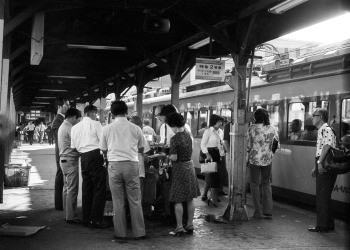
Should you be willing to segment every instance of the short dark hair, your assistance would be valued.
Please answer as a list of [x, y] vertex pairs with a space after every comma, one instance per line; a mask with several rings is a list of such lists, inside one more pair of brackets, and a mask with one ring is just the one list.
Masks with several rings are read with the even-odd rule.
[[166, 116], [172, 113], [176, 113], [178, 112], [175, 106], [171, 104], [164, 106], [161, 111], [159, 115], [164, 116]]
[[180, 128], [184, 126], [185, 125], [185, 121], [183, 116], [180, 114], [175, 112], [174, 114], [174, 112], [170, 114], [167, 117], [166, 123], [171, 127], [176, 127]]
[[144, 122], [143, 120], [144, 125], [148, 126], [149, 124], [150, 126], [150, 122], [149, 119], [144, 119]]
[[201, 124], [201, 128], [206, 128], [207, 126], [207, 122], [202, 122]]
[[80, 111], [78, 109], [74, 108], [69, 108], [66, 113], [65, 115], [65, 119], [73, 117], [76, 117], [77, 119], [81, 117], [82, 116]]
[[98, 112], [98, 108], [96, 106], [92, 105], [89, 105], [85, 107], [84, 110], [84, 114], [90, 114], [94, 112]]
[[118, 100], [120, 101], [116, 101], [112, 102], [111, 107], [111, 113], [115, 116], [119, 115], [123, 115], [127, 114], [128, 110], [128, 108], [125, 102]]
[[67, 98], [59, 97], [57, 98], [56, 99], [56, 106], [59, 107], [57, 106], [62, 106], [69, 100]]
[[215, 114], [213, 114], [210, 116], [209, 127], [212, 127], [218, 123], [216, 122], [222, 121], [222, 122], [224, 121], [223, 117], [220, 116]]
[[254, 113], [253, 115], [255, 120], [255, 124], [261, 124], [266, 125], [264, 126], [270, 125], [269, 115], [267, 110], [263, 108], [258, 108]]
[[325, 122], [328, 122], [328, 117], [329, 119], [328, 115], [328, 111], [326, 109], [322, 108], [316, 108], [315, 112], [317, 112], [322, 116], [322, 120]]
[[140, 127], [141, 128], [142, 128], [142, 124], [143, 126], [141, 118], [137, 116], [132, 116], [134, 117], [131, 117], [129, 121], [134, 124]]

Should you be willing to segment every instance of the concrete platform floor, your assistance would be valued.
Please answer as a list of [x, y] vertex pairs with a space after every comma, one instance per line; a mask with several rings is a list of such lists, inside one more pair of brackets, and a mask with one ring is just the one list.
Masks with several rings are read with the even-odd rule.
[[[223, 223], [211, 222], [208, 215], [222, 216], [227, 206], [227, 197], [221, 196], [222, 201], [217, 209], [209, 207], [199, 198], [195, 199], [195, 232], [193, 236], [173, 237], [167, 233], [174, 228], [170, 222], [145, 220], [148, 240], [136, 241], [131, 239], [126, 242], [115, 240], [113, 236], [113, 229], [93, 229], [65, 223], [63, 212], [54, 210], [54, 180], [56, 169], [53, 146], [35, 144], [31, 145], [24, 145], [16, 154], [21, 154], [21, 150], [27, 153], [32, 166], [31, 170], [29, 188], [7, 188], [4, 192], [4, 203], [0, 205], [0, 225], [5, 224], [31, 226], [44, 226], [46, 228], [33, 235], [26, 237], [0, 236], [0, 249], [91, 249], [225, 249], [350, 249], [350, 227], [344, 221], [336, 220], [335, 231], [328, 233], [316, 233], [308, 232], [307, 228], [314, 225], [316, 220], [316, 213], [276, 202], [274, 204], [274, 211], [272, 219], [264, 219]], [[253, 215], [253, 207], [249, 198], [247, 206], [249, 214]], [[81, 195], [79, 195], [78, 205], [81, 209]], [[204, 182], [200, 180], [201, 190]], [[128, 236], [132, 237], [130, 229]]]

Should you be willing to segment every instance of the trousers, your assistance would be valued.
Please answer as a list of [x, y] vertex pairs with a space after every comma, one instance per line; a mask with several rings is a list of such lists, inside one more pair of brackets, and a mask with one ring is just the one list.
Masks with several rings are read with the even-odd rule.
[[[260, 218], [264, 214], [272, 214], [273, 202], [272, 198], [271, 175], [271, 171], [272, 167], [271, 164], [266, 166], [261, 166], [250, 164], [250, 185], [252, 197], [255, 208], [254, 217]], [[260, 205], [260, 188], [259, 186], [261, 182], [262, 196], [262, 212]], [[261, 176], [261, 181], [259, 180]]]
[[141, 200], [141, 193], [139, 175], [139, 168], [137, 162], [109, 162], [108, 172], [109, 178], [109, 183], [112, 195], [114, 215], [114, 229], [116, 237], [126, 237], [127, 224], [125, 206], [125, 199], [126, 197], [129, 203], [132, 227], [132, 230], [134, 237], [141, 237], [145, 235], [145, 228]]
[[65, 213], [65, 220], [73, 220], [78, 218], [77, 209], [77, 200], [79, 184], [79, 159], [76, 157], [60, 157], [60, 161], [63, 174], [63, 180], [64, 182], [62, 198], [63, 198], [63, 206]]
[[81, 154], [81, 172], [83, 181], [82, 182], [82, 209], [83, 219], [84, 223], [93, 222], [102, 222], [106, 195], [106, 170], [103, 165], [104, 161], [99, 149], [97, 149]]

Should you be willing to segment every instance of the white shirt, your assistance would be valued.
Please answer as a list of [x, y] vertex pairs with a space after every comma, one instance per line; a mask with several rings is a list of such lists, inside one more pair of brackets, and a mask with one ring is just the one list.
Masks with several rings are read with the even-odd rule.
[[[160, 128], [160, 143], [165, 143], [165, 138], [166, 140], [166, 145], [170, 146], [170, 139], [175, 135], [171, 128], [168, 124], [164, 123], [163, 123]], [[191, 129], [187, 123], [184, 126], [185, 131], [189, 132], [191, 136], [192, 141], [193, 143], [193, 138], [192, 136]], [[165, 137], [165, 125], [167, 128], [167, 134]]]
[[40, 124], [38, 127], [38, 131], [43, 132], [46, 130], [46, 126], [44, 124]]
[[[138, 153], [138, 157], [139, 163], [138, 161], [139, 169], [139, 177], [145, 177], [145, 173], [144, 158], [144, 154], [145, 152], [146, 154], [149, 150], [150, 152], [150, 147], [148, 143], [143, 144], [145, 145], [144, 149], [144, 153], [142, 153]], [[146, 136], [144, 135], [145, 140], [146, 140]]]
[[35, 126], [32, 122], [30, 125], [29, 123], [26, 127], [27, 130], [30, 131], [34, 131], [35, 127]]
[[107, 150], [107, 155], [108, 161], [129, 161], [138, 162], [138, 148], [144, 148], [146, 143], [145, 139], [140, 127], [130, 122], [124, 117], [116, 117], [114, 122], [103, 127], [102, 132], [100, 143], [100, 150]]
[[201, 149], [204, 154], [208, 153], [208, 147], [215, 147], [219, 148], [220, 152], [220, 156], [221, 155], [222, 141], [220, 135], [219, 135], [217, 130], [216, 130], [212, 127], [211, 127], [204, 131], [204, 133], [201, 142]]
[[85, 153], [99, 148], [99, 144], [102, 130], [102, 126], [98, 121], [94, 121], [89, 117], [84, 117], [82, 121], [78, 123], [74, 126], [73, 127], [71, 131], [71, 148], [76, 148], [78, 152], [83, 153]]

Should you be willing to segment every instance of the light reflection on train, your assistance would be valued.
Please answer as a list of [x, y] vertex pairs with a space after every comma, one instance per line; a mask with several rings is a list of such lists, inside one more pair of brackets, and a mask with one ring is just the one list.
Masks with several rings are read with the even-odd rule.
[[[295, 61], [295, 64], [288, 67], [276, 69], [267, 72], [267, 82], [256, 76], [252, 76], [252, 83], [250, 103], [250, 111], [254, 111], [258, 107], [264, 107], [269, 111], [271, 123], [278, 129], [281, 146], [274, 156], [272, 173], [274, 198], [280, 198], [301, 204], [311, 206], [315, 206], [315, 182], [311, 177], [311, 171], [314, 165], [315, 150], [317, 132], [312, 125], [311, 118], [316, 107], [326, 108], [329, 112], [329, 124], [336, 130], [338, 138], [347, 140], [350, 136], [350, 42], [345, 46], [339, 46], [329, 57], [329, 50], [320, 51], [316, 54], [310, 54], [306, 57]], [[187, 87], [187, 93], [180, 93], [179, 110], [184, 116], [191, 129], [194, 136], [194, 149], [192, 157], [197, 169], [199, 169], [198, 157], [201, 139], [197, 136], [202, 122], [207, 122], [210, 114], [219, 114], [225, 117], [226, 121], [230, 121], [232, 114], [230, 104], [233, 99], [233, 91], [226, 83], [208, 82], [200, 85], [194, 85]], [[336, 212], [344, 218], [349, 218], [350, 200], [350, 173], [338, 176], [332, 196]], [[164, 95], [143, 100], [143, 118], [149, 118], [158, 134], [160, 124], [156, 117], [162, 106], [170, 103], [170, 95]], [[127, 103], [130, 110], [134, 110], [134, 102]]]

